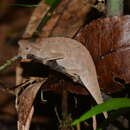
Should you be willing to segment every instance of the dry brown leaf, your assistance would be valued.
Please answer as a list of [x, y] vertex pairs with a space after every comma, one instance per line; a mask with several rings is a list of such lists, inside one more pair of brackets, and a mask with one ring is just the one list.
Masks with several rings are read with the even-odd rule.
[[95, 3], [95, 0], [71, 0], [68, 4], [66, 8], [63, 12], [60, 18], [57, 22], [50, 34], [50, 36], [60, 36], [73, 38], [75, 35], [84, 24], [86, 19], [86, 16], [91, 9], [91, 6], [90, 5]]
[[34, 106], [32, 106], [28, 114], [27, 121], [26, 119], [25, 125], [22, 125], [18, 120], [17, 122], [17, 126], [18, 130], [29, 130], [32, 118], [34, 111]]
[[129, 14], [124, 16], [118, 17], [118, 16], [99, 19], [96, 20], [85, 26], [82, 30], [77, 36], [77, 40], [84, 44], [87, 47], [91, 54], [93, 58], [97, 68], [98, 77], [101, 88], [105, 93], [112, 93], [120, 91], [124, 88], [124, 85], [130, 83], [130, 33], [130, 18]]
[[3, 15], [4, 17], [4, 13], [5, 15], [10, 8], [11, 8], [11, 4], [13, 4], [15, 0], [1, 0], [0, 3], [0, 19]]
[[15, 105], [17, 105], [18, 119], [18, 130], [27, 130], [28, 127], [29, 129], [29, 125], [31, 121], [31, 118], [33, 114], [33, 103], [37, 93], [41, 86], [46, 80], [45, 78], [44, 80], [31, 84], [22, 92], [18, 98], [18, 104]]

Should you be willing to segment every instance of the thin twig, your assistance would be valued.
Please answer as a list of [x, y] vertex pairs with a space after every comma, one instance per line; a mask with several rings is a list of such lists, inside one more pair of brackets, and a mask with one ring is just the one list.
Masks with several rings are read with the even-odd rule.
[[82, 130], [80, 129], [80, 125], [79, 122], [76, 126], [76, 129], [78, 130]]
[[54, 110], [56, 114], [57, 120], [58, 118], [59, 123], [61, 123], [61, 120], [58, 112], [56, 107], [55, 106]]
[[19, 56], [14, 56], [14, 57], [8, 60], [1, 66], [0, 67], [0, 72], [4, 70], [10, 66], [17, 61], [21, 59], [21, 57]]
[[16, 96], [21, 90], [21, 89], [25, 87], [26, 85], [31, 84], [36, 81], [32, 80], [28, 80], [26, 81], [25, 82], [18, 85], [10, 88], [11, 87], [8, 87], [5, 85], [0, 81], [0, 89], [1, 91], [9, 93]]

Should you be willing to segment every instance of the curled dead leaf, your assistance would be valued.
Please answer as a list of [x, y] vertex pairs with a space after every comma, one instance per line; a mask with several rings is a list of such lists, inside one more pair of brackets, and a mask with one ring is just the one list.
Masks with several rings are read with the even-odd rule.
[[24, 91], [17, 97], [15, 98], [18, 98], [18, 102], [17, 103], [19, 104], [16, 104], [17, 108], [18, 116], [18, 130], [28, 130], [29, 128], [30, 123], [32, 118], [33, 112], [33, 103], [37, 93], [41, 86], [46, 80], [46, 79], [43, 80], [38, 82], [38, 81], [34, 83], [33, 83], [26, 87]]

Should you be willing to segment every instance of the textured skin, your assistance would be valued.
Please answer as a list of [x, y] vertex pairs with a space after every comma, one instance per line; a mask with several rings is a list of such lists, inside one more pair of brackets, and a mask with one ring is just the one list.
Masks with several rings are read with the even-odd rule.
[[[40, 41], [34, 44], [29, 41], [21, 40], [19, 43], [20, 47], [19, 48], [19, 55], [23, 57], [23, 58], [27, 58], [28, 55], [32, 55], [37, 59], [41, 60], [43, 64], [47, 64], [48, 65], [53, 69], [53, 68], [56, 69], [61, 72], [70, 75], [74, 81], [80, 82], [84, 85], [95, 100], [98, 104], [104, 103], [102, 98], [101, 93], [98, 82], [97, 77], [95, 66], [91, 56], [88, 50], [79, 42], [75, 40], [69, 38], [59, 37], [54, 37], [52, 38], [47, 38], [39, 40]], [[57, 64], [53, 64], [53, 62], [54, 60]], [[52, 62], [48, 62], [48, 61], [52, 61]]]

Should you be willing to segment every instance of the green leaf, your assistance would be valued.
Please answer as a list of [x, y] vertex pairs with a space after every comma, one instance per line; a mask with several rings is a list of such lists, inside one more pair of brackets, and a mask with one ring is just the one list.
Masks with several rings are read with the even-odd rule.
[[45, 1], [47, 4], [52, 5], [55, 0], [42, 0]]
[[79, 124], [79, 123], [88, 119], [95, 115], [99, 114], [106, 111], [109, 112], [107, 111], [116, 110], [120, 108], [129, 107], [130, 107], [130, 99], [126, 98], [112, 98], [114, 99], [110, 99], [101, 104], [99, 104], [95, 106], [87, 112], [83, 114], [80, 118], [73, 121], [71, 125], [74, 125]]
[[46, 3], [52, 6], [54, 3], [58, 3], [60, 1], [58, 0], [44, 0]]
[[44, 0], [44, 1], [52, 7], [50, 8], [54, 8], [52, 9], [56, 8], [56, 7], [59, 3], [61, 0]]

